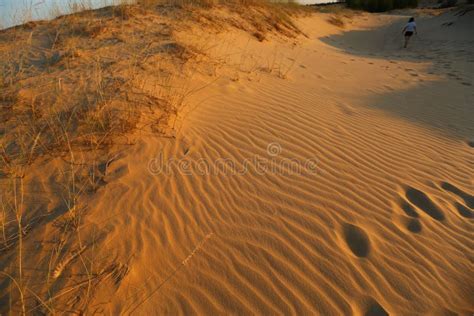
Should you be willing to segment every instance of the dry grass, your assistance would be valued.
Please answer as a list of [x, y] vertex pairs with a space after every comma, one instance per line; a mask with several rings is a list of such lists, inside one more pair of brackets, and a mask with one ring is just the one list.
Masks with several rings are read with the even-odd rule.
[[[65, 147], [64, 130], [71, 137], [70, 142], [74, 145], [87, 145], [98, 148], [108, 145], [118, 136], [128, 133], [137, 127], [143, 107], [152, 104], [166, 116], [178, 110], [179, 104], [174, 104], [149, 92], [143, 93], [139, 80], [154, 61], [164, 60], [154, 75], [155, 81], [167, 80], [182, 69], [170, 69], [169, 65], [184, 65], [194, 53], [183, 45], [175, 42], [171, 25], [160, 24], [153, 30], [147, 30], [146, 25], [151, 25], [157, 14], [173, 14], [200, 22], [204, 21], [211, 27], [220, 28], [231, 25], [253, 34], [260, 41], [264, 41], [269, 33], [276, 33], [292, 38], [301, 33], [291, 20], [291, 15], [295, 9], [290, 6], [271, 5], [261, 1], [234, 1], [225, 5], [242, 19], [219, 17], [205, 10], [189, 8], [189, 6], [209, 7], [222, 5], [213, 1], [169, 1], [141, 0], [138, 5], [122, 5], [95, 11], [88, 11], [62, 17], [48, 23], [32, 23], [6, 31], [0, 32], [1, 46], [0, 77], [0, 117], [9, 133], [0, 139], [1, 153], [7, 168], [2, 170], [10, 173], [9, 162], [15, 161], [27, 164], [34, 160], [37, 156], [61, 152]], [[176, 7], [184, 6], [188, 9], [173, 10], [162, 4], [171, 4]]]
[[333, 15], [328, 18], [328, 22], [331, 24], [341, 28], [343, 28], [345, 25], [344, 21], [342, 17], [338, 15]]
[[317, 6], [312, 9], [318, 12], [327, 14], [329, 15], [327, 19], [328, 22], [333, 25], [340, 28], [344, 28], [346, 24], [350, 22], [355, 16], [362, 14], [362, 11], [359, 11], [347, 8], [344, 4], [329, 4], [331, 5]]
[[[234, 16], [221, 17], [202, 8], [217, 4], [213, 1], [160, 1], [144, 0], [138, 5], [121, 5], [94, 11], [88, 11], [61, 17], [49, 23], [32, 23], [0, 32], [0, 53], [2, 57], [0, 61], [0, 118], [4, 123], [4, 134], [0, 140], [0, 151], [3, 163], [1, 172], [14, 175], [14, 165], [27, 165], [40, 156], [62, 154], [67, 147], [64, 133], [68, 134], [73, 148], [97, 149], [109, 146], [118, 138], [137, 129], [144, 108], [152, 110], [158, 122], [178, 111], [182, 101], [180, 97], [171, 100], [163, 95], [162, 82], [172, 81], [174, 74], [179, 73], [196, 52], [175, 40], [173, 36], [173, 27], [165, 23], [159, 23], [151, 29], [146, 28], [159, 19], [156, 14], [176, 15], [180, 19], [187, 18], [211, 27], [224, 29], [231, 26], [248, 32], [263, 42], [270, 32], [288, 37], [296, 37], [300, 32], [291, 19], [294, 8], [287, 6], [266, 4], [262, 1], [235, 1], [226, 5]], [[141, 78], [150, 78], [151, 65], [154, 69], [151, 79], [155, 82], [155, 89], [145, 91]], [[170, 2], [175, 6], [183, 6], [188, 9], [173, 9], [162, 5]]]
[[[168, 97], [169, 88], [159, 88], [158, 84], [170, 82], [173, 72], [178, 73], [189, 57], [185, 48], [174, 42], [167, 25], [161, 25], [149, 32], [140, 22], [141, 8], [127, 6], [65, 16], [48, 23], [34, 23], [1, 32], [0, 65], [2, 76], [0, 84], [0, 97], [2, 128], [0, 143], [1, 163], [0, 167], [2, 195], [0, 254], [4, 263], [2, 270], [9, 273], [0, 279], [2, 313], [8, 311], [28, 314], [32, 312], [59, 313], [71, 297], [80, 297], [73, 310], [85, 311], [95, 288], [104, 277], [124, 274], [106, 266], [119, 263], [103, 262], [99, 265], [87, 252], [92, 246], [92, 241], [82, 241], [81, 232], [85, 210], [81, 198], [94, 193], [103, 183], [110, 149], [118, 144], [128, 142], [123, 139], [139, 128], [142, 115], [146, 114], [148, 120], [161, 121], [180, 106], [180, 99]], [[46, 177], [54, 177], [54, 183], [47, 184], [47, 191], [40, 195], [34, 191], [34, 178], [28, 175], [42, 165], [56, 165], [47, 171]], [[26, 274], [22, 261], [38, 260], [38, 271]], [[35, 202], [41, 195], [59, 199], [52, 210], [47, 204]], [[68, 281], [62, 276], [73, 264], [78, 276]], [[145, 89], [142, 78], [145, 74], [155, 83], [156, 89]], [[49, 246], [34, 250], [32, 243], [38, 242]], [[24, 258], [24, 253], [38, 253]], [[47, 235], [40, 234], [45, 229], [49, 231]], [[39, 285], [36, 280], [48, 280]], [[161, 133], [160, 129], [152, 129], [156, 133]], [[150, 73], [149, 67], [153, 67], [154, 73]]]

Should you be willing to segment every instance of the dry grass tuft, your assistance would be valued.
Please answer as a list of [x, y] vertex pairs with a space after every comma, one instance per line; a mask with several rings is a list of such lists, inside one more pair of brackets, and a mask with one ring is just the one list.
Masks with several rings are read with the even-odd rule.
[[358, 15], [363, 14], [362, 11], [359, 11], [347, 8], [344, 4], [329, 4], [331, 5], [317, 6], [312, 8], [318, 12], [328, 14], [329, 16], [326, 20], [331, 24], [341, 28], [344, 28], [347, 23], [351, 23], [351, 21], [354, 17]]
[[328, 18], [328, 22], [331, 24], [341, 28], [344, 28], [345, 24], [342, 17], [338, 15], [333, 15]]

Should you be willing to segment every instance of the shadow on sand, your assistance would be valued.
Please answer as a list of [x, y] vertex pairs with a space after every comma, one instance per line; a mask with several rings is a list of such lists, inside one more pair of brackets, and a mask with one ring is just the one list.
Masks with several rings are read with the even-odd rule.
[[[445, 135], [470, 144], [474, 139], [474, 37], [472, 33], [474, 26], [474, 10], [461, 16], [455, 11], [435, 17], [428, 17], [417, 19], [419, 27], [419, 36], [413, 38], [408, 49], [403, 49], [403, 38], [401, 31], [408, 17], [403, 16], [392, 16], [393, 21], [389, 24], [377, 29], [355, 30], [321, 38], [322, 42], [337, 48], [353, 56], [372, 59], [383, 59], [391, 62], [395, 66], [411, 75], [417, 82], [416, 87], [404, 90], [395, 90], [380, 94], [375, 94], [367, 100], [369, 106], [389, 112], [415, 123], [420, 123]], [[403, 66], [403, 62], [420, 63], [428, 66], [425, 73]], [[437, 80], [423, 80], [427, 76], [436, 76]]]

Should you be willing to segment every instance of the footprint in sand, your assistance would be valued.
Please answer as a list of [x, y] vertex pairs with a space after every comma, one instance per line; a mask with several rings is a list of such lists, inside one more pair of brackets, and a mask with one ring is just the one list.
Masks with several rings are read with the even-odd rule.
[[426, 194], [419, 190], [411, 187], [406, 190], [406, 197], [412, 204], [416, 206], [421, 210], [436, 220], [441, 221], [445, 219], [444, 213], [440, 210], [438, 206], [432, 202], [430, 198]]
[[447, 182], [441, 182], [441, 187], [445, 190], [450, 192], [458, 196], [462, 199], [463, 199], [466, 205], [470, 208], [474, 208], [474, 196], [471, 195], [465, 192], [453, 185]]
[[370, 252], [370, 241], [368, 236], [366, 232], [358, 226], [350, 224], [345, 224], [343, 228], [343, 232], [344, 238], [348, 246], [352, 253], [358, 257], [367, 257]]
[[412, 218], [407, 221], [406, 227], [410, 232], [417, 233], [421, 232], [422, 228], [422, 226], [420, 220], [416, 218]]
[[422, 227], [421, 223], [419, 219], [419, 215], [411, 204], [404, 200], [403, 200], [400, 205], [401, 208], [405, 213], [408, 217], [404, 217], [402, 221], [403, 224], [410, 232], [417, 233], [421, 232], [422, 228]]
[[405, 201], [403, 201], [401, 205], [402, 210], [409, 216], [414, 218], [418, 218], [419, 216], [419, 215], [413, 207], [412, 205]]
[[364, 314], [364, 316], [387, 316], [389, 315], [388, 312], [376, 301], [374, 299], [368, 307]]
[[410, 75], [414, 77], [418, 77], [419, 76], [415, 69], [407, 68], [404, 69], [410, 74]]
[[460, 215], [466, 218], [473, 218], [474, 216], [473, 212], [467, 208], [467, 207], [462, 204], [456, 201], [455, 206], [458, 211]]

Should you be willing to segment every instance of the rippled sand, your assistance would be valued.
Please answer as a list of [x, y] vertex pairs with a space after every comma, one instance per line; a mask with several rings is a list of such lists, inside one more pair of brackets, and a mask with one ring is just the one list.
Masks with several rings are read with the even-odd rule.
[[[409, 15], [360, 14], [348, 19], [343, 30], [329, 23], [324, 13], [298, 19], [297, 23], [308, 37], [301, 36], [291, 40], [276, 36], [260, 43], [248, 34], [233, 29], [213, 35], [200, 28], [178, 34], [182, 40], [206, 44], [209, 59], [203, 60], [191, 83], [195, 89], [177, 120], [177, 132], [174, 138], [161, 138], [141, 132], [108, 168], [105, 186], [89, 199], [85, 236], [99, 235], [93, 251], [100, 256], [127, 263], [127, 273], [97, 292], [93, 300], [98, 312], [146, 315], [202, 314], [385, 315], [425, 315], [472, 314], [474, 310], [473, 248], [474, 168], [474, 39], [472, 33], [474, 18], [472, 11], [460, 17], [451, 12], [418, 18], [419, 32], [407, 50], [402, 48], [401, 30]], [[211, 60], [219, 60], [223, 65], [205, 72]]]

